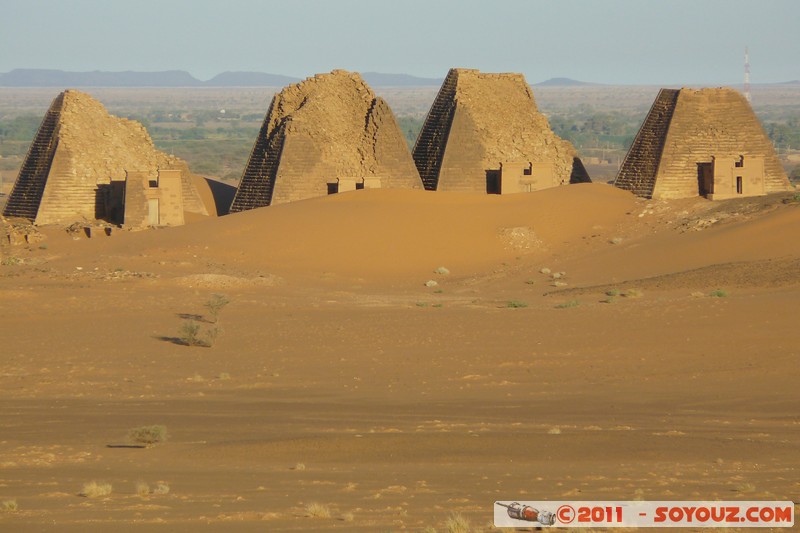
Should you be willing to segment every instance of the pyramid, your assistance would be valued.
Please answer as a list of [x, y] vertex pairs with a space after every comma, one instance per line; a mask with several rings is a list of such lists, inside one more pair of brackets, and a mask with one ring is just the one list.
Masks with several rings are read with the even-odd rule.
[[564, 184], [591, 181], [573, 146], [553, 133], [545, 116], [538, 112], [532, 92], [523, 75], [511, 73], [494, 74], [468, 69], [451, 69], [448, 74], [428, 114], [413, 151], [413, 156], [425, 188], [431, 190], [503, 193], [526, 192]]
[[184, 211], [207, 215], [208, 213], [192, 183], [188, 166], [184, 161], [157, 150], [143, 126], [137, 122], [110, 115], [102, 105], [87, 94], [68, 89], [54, 99], [41, 124], [21, 168], [4, 210], [3, 216], [25, 218], [37, 224], [64, 224], [113, 218], [108, 208], [110, 191], [118, 191], [121, 205], [127, 176], [131, 172], [144, 172], [152, 176], [151, 181], [157, 180], [159, 170], [180, 171], [181, 204]]
[[699, 196], [715, 199], [762, 195], [767, 193], [791, 190], [791, 186], [771, 143], [746, 99], [737, 91], [727, 88], [694, 89], [679, 89], [661, 89], [641, 127], [616, 177], [614, 185], [645, 198], [679, 198]]
[[360, 188], [421, 188], [421, 183], [405, 140], [390, 109], [384, 100], [378, 97], [357, 73], [336, 70], [328, 74], [320, 74], [285, 88], [273, 98], [244, 172], [230, 211], [235, 212]]

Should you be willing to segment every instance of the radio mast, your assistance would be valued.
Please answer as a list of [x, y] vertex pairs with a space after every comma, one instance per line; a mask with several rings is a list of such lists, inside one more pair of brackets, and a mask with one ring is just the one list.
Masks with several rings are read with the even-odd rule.
[[750, 78], [750, 68], [748, 48], [746, 46], [745, 51], [744, 78], [744, 95], [747, 101], [751, 103]]

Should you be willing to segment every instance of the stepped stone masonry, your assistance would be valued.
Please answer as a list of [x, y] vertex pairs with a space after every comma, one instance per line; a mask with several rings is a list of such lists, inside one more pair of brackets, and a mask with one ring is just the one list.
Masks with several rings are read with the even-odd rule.
[[[3, 213], [7, 217], [21, 217], [37, 224], [66, 224], [98, 220], [121, 223], [125, 217], [126, 194], [132, 194], [125, 182], [129, 171], [144, 171], [157, 175], [159, 171], [172, 171], [171, 176], [179, 175], [181, 208], [189, 212], [209, 215], [192, 183], [188, 166], [184, 161], [157, 150], [143, 126], [137, 122], [110, 115], [102, 105], [87, 94], [69, 89], [57, 96], [46, 114], [24, 161]], [[170, 195], [165, 195], [161, 207], [166, 212], [172, 209], [168, 204]], [[165, 220], [177, 220], [174, 215], [166, 215]]]
[[659, 92], [628, 153], [614, 182], [615, 186], [646, 198], [679, 198], [701, 196], [711, 199], [720, 199], [758, 195], [791, 190], [791, 186], [771, 143], [746, 99], [737, 90], [722, 88], [694, 90], [685, 88], [679, 90], [663, 89]]
[[532, 92], [523, 75], [510, 73], [493, 74], [467, 69], [451, 69], [448, 74], [428, 114], [413, 151], [414, 160], [426, 189], [431, 190], [484, 192], [502, 194], [532, 191], [571, 183], [590, 182], [589, 177], [572, 144], [555, 135], [544, 115], [538, 112]]
[[404, 138], [390, 109], [384, 100], [378, 97], [357, 73], [336, 70], [328, 74], [320, 74], [285, 88], [273, 98], [245, 169], [230, 211], [237, 212], [270, 205], [363, 188], [421, 188], [421, 182]]

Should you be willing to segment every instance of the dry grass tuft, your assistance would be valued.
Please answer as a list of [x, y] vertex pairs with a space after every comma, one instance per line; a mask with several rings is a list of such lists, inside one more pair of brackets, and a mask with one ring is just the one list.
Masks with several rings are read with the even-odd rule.
[[129, 440], [138, 444], [143, 444], [147, 446], [151, 446], [155, 444], [164, 442], [167, 438], [167, 430], [166, 426], [160, 425], [154, 425], [150, 426], [143, 426], [129, 430], [128, 437]]
[[449, 533], [470, 533], [471, 526], [470, 522], [459, 513], [454, 513], [446, 520], [445, 525], [446, 531]]
[[135, 488], [137, 495], [144, 498], [150, 495], [150, 488], [148, 484], [143, 481], [137, 481], [135, 484]]
[[152, 494], [157, 495], [165, 495], [170, 492], [170, 488], [168, 484], [164, 482], [159, 481], [156, 485], [154, 489], [152, 490]]
[[18, 509], [18, 505], [15, 499], [11, 499], [9, 500], [5, 500], [0, 503], [0, 511], [5, 512], [16, 512]]
[[100, 482], [92, 481], [91, 482], [85, 483], [79, 495], [83, 497], [92, 498], [102, 497], [111, 495], [112, 489], [112, 484]]
[[313, 518], [331, 518], [331, 511], [329, 505], [313, 502], [306, 505], [306, 515]]

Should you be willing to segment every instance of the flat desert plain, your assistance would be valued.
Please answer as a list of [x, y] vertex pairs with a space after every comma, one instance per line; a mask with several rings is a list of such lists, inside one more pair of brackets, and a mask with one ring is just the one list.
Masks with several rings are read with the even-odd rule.
[[[0, 511], [0, 531], [342, 531], [365, 532], [447, 530], [446, 520], [458, 514], [476, 531], [490, 531], [495, 500], [797, 500], [800, 489], [800, 336], [800, 203], [790, 194], [721, 202], [701, 200], [646, 201], [604, 184], [585, 184], [511, 196], [390, 190], [366, 190], [270, 207], [167, 229], [91, 236], [44, 227], [45, 241], [4, 248], [0, 277], [0, 501], [15, 501], [17, 511]], [[129, 430], [150, 425], [166, 426], [168, 440], [148, 447], [133, 447]], [[203, 334], [218, 331], [211, 347], [183, 345], [181, 327], [193, 319]], [[231, 301], [214, 319], [204, 305], [216, 293]], [[113, 487], [106, 496], [79, 496], [90, 482]]]

